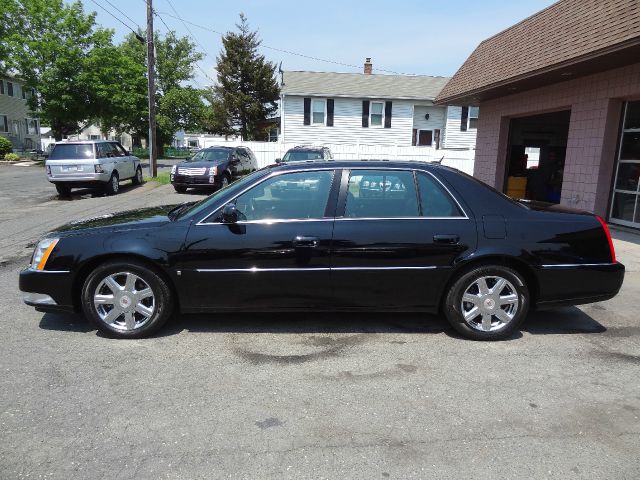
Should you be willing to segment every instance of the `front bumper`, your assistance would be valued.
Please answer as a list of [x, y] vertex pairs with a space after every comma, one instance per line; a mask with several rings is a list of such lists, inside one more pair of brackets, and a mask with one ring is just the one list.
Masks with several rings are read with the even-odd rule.
[[608, 300], [618, 294], [624, 280], [625, 268], [620, 262], [613, 264], [558, 265], [539, 266], [536, 271], [539, 287], [537, 307], [541, 308], [584, 304]]
[[170, 180], [173, 185], [189, 187], [189, 186], [194, 187], [217, 187], [220, 183], [221, 177], [218, 175], [213, 176], [213, 183], [211, 180], [212, 177], [208, 175], [203, 175], [193, 176], [187, 175], [171, 174]]
[[38, 311], [67, 311], [72, 312], [76, 310], [73, 300], [73, 277], [71, 272], [67, 271], [39, 271], [27, 268], [20, 272], [19, 277], [19, 289], [25, 293], [23, 299], [25, 304], [36, 307]]

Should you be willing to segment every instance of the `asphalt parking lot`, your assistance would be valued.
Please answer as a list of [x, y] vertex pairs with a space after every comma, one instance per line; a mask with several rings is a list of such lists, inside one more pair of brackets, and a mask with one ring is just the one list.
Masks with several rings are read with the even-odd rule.
[[48, 229], [74, 219], [133, 207], [185, 201], [202, 196], [176, 195], [169, 186], [129, 187], [116, 197], [93, 196], [85, 191], [65, 201], [57, 198], [37, 167], [0, 167], [0, 371], [0, 478], [172, 478], [383, 479], [478, 478], [637, 479], [640, 475], [640, 326], [636, 303], [640, 297], [640, 236], [616, 231], [618, 258], [629, 267], [621, 295], [604, 303], [533, 313], [515, 338], [493, 344], [460, 340], [441, 317], [412, 314], [243, 314], [175, 315], [157, 338], [121, 342], [102, 337], [79, 316], [39, 313], [22, 304], [16, 278], [31, 252], [30, 244]]

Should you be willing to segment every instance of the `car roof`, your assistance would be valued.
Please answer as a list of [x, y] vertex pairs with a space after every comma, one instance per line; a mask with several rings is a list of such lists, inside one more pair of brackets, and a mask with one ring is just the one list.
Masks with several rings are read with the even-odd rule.
[[324, 168], [375, 168], [392, 169], [396, 168], [407, 169], [418, 169], [427, 170], [435, 168], [446, 168], [435, 162], [411, 161], [372, 159], [350, 160], [342, 160], [338, 159], [330, 160], [317, 159], [313, 160], [306, 160], [291, 162], [282, 162], [271, 167], [286, 170], [295, 170], [307, 168], [309, 169]]
[[212, 146], [208, 147], [205, 147], [199, 150], [205, 150], [222, 149], [229, 150], [237, 148], [245, 148], [243, 147], [224, 146]]
[[82, 140], [64, 141], [65, 140], [56, 142], [56, 146], [58, 144], [88, 144], [107, 143], [114, 143], [114, 142], [118, 143], [118, 141], [116, 140]]
[[322, 150], [329, 147], [319, 146], [297, 146], [292, 148], [291, 148], [287, 151], [317, 151]]

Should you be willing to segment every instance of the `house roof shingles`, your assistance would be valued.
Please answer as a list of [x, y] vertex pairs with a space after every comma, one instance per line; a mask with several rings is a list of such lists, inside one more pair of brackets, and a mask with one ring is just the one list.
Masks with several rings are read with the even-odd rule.
[[433, 100], [450, 78], [445, 77], [394, 75], [322, 72], [296, 71], [284, 71], [283, 76], [282, 93], [286, 95], [342, 97], [355, 98], [378, 98], [401, 99]]
[[635, 40], [640, 40], [640, 0], [561, 0], [556, 3], [503, 31], [483, 41], [478, 46], [438, 95], [436, 101], [441, 104], [515, 79], [534, 75], [538, 72], [562, 66], [574, 60], [607, 51]]

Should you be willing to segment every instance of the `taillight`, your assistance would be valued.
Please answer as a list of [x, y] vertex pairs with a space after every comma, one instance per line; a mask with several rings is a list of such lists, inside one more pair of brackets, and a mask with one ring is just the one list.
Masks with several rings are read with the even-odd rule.
[[610, 250], [611, 259], [611, 263], [616, 263], [616, 258], [615, 251], [611, 235], [608, 226], [604, 220], [599, 216], [596, 215], [596, 217], [602, 226], [606, 235], [608, 242]]

